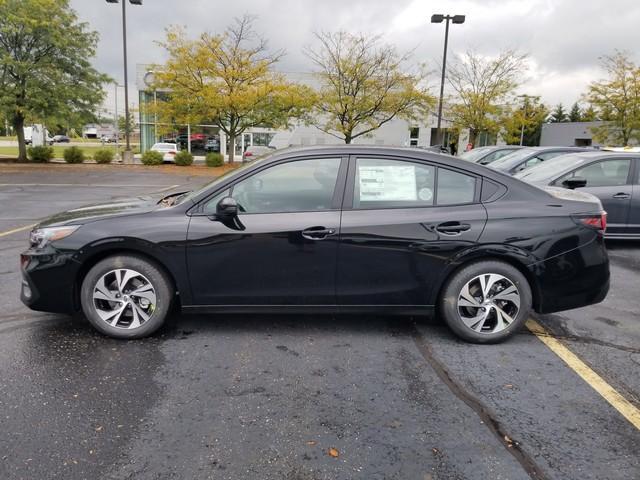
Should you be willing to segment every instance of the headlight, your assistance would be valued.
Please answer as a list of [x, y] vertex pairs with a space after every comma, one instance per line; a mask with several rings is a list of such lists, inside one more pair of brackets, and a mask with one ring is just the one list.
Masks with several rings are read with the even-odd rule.
[[60, 240], [67, 237], [77, 230], [80, 226], [66, 226], [62, 227], [47, 227], [33, 230], [30, 234], [30, 244], [32, 248], [43, 248], [52, 241]]

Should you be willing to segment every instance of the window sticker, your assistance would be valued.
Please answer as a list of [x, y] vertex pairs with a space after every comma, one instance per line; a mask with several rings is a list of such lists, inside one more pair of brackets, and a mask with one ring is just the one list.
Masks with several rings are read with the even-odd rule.
[[360, 195], [360, 201], [415, 201], [417, 198], [416, 185], [416, 174], [414, 166], [394, 166], [387, 165], [383, 166], [358, 166]]

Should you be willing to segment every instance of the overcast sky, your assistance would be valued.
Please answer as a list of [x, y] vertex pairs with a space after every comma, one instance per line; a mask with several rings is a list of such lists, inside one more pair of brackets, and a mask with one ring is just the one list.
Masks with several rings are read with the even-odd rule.
[[[285, 49], [287, 53], [278, 68], [283, 71], [310, 71], [311, 64], [301, 51], [303, 46], [313, 44], [313, 31], [341, 30], [378, 34], [402, 51], [414, 50], [413, 57], [416, 62], [425, 62], [435, 69], [442, 57], [444, 24], [429, 24], [432, 13], [466, 14], [466, 24], [450, 26], [449, 56], [472, 48], [481, 54], [492, 55], [507, 48], [515, 48], [530, 54], [528, 78], [519, 93], [541, 95], [543, 102], [550, 106], [562, 101], [567, 107], [581, 96], [590, 80], [602, 78], [597, 57], [612, 53], [617, 49], [630, 51], [636, 62], [640, 40], [640, 0], [634, 0], [379, 0], [143, 0], [144, 6], [128, 6], [130, 84], [134, 88], [135, 64], [161, 63], [165, 52], [154, 42], [163, 39], [165, 27], [174, 24], [186, 26], [190, 35], [194, 36], [204, 31], [221, 32], [236, 17], [247, 13], [258, 16], [254, 27], [269, 40], [272, 49]], [[100, 42], [95, 62], [96, 68], [123, 82], [120, 6], [101, 0], [70, 0], [80, 17], [100, 33]], [[138, 103], [135, 88], [131, 93], [132, 103]], [[439, 80], [435, 72], [431, 84], [437, 87]], [[107, 103], [114, 102], [111, 94]]]

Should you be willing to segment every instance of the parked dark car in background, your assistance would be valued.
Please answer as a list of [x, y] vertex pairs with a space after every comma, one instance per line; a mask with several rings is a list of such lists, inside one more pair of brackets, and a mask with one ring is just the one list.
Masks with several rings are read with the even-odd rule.
[[466, 160], [483, 165], [489, 164], [523, 147], [510, 145], [505, 145], [501, 146], [487, 146], [475, 148], [459, 155], [460, 158]]
[[162, 198], [139, 198], [71, 210], [48, 218], [31, 232], [29, 249], [22, 254], [22, 301], [34, 310], [72, 313], [81, 309], [95, 329], [117, 338], [138, 338], [151, 334], [163, 324], [174, 303], [191, 312], [361, 312], [421, 315], [438, 311], [454, 333], [471, 342], [485, 343], [501, 341], [517, 332], [533, 310], [547, 313], [601, 302], [609, 288], [609, 264], [603, 238], [605, 219], [599, 199], [591, 195], [562, 189], [544, 190], [472, 163], [421, 150], [350, 146], [283, 150], [228, 173], [196, 191], [171, 194]]
[[617, 153], [602, 151], [591, 152], [566, 155], [516, 174], [515, 177], [534, 184], [562, 187], [591, 193], [599, 198], [607, 214], [607, 223], [606, 238], [640, 239], [640, 155], [636, 153]]
[[53, 142], [56, 143], [68, 143], [70, 142], [70, 138], [68, 136], [64, 135], [56, 135], [54, 136], [53, 137]]
[[511, 153], [489, 164], [489, 167], [511, 175], [536, 165], [543, 162], [568, 153], [593, 151], [593, 150], [575, 147], [527, 147]]

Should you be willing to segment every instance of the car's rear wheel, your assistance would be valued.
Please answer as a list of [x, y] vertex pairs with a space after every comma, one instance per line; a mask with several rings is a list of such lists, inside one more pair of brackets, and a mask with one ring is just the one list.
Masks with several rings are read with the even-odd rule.
[[504, 340], [517, 332], [528, 318], [532, 303], [532, 293], [528, 281], [518, 269], [506, 263], [498, 261], [480, 261], [461, 268], [449, 279], [444, 288], [440, 300], [440, 311], [451, 330], [463, 339], [475, 343], [496, 343]]
[[118, 255], [104, 259], [91, 268], [83, 280], [80, 293], [83, 312], [91, 324], [99, 331], [114, 338], [131, 339], [148, 336], [162, 326], [170, 310], [174, 292], [170, 279], [159, 267], [146, 259], [131, 255]]

